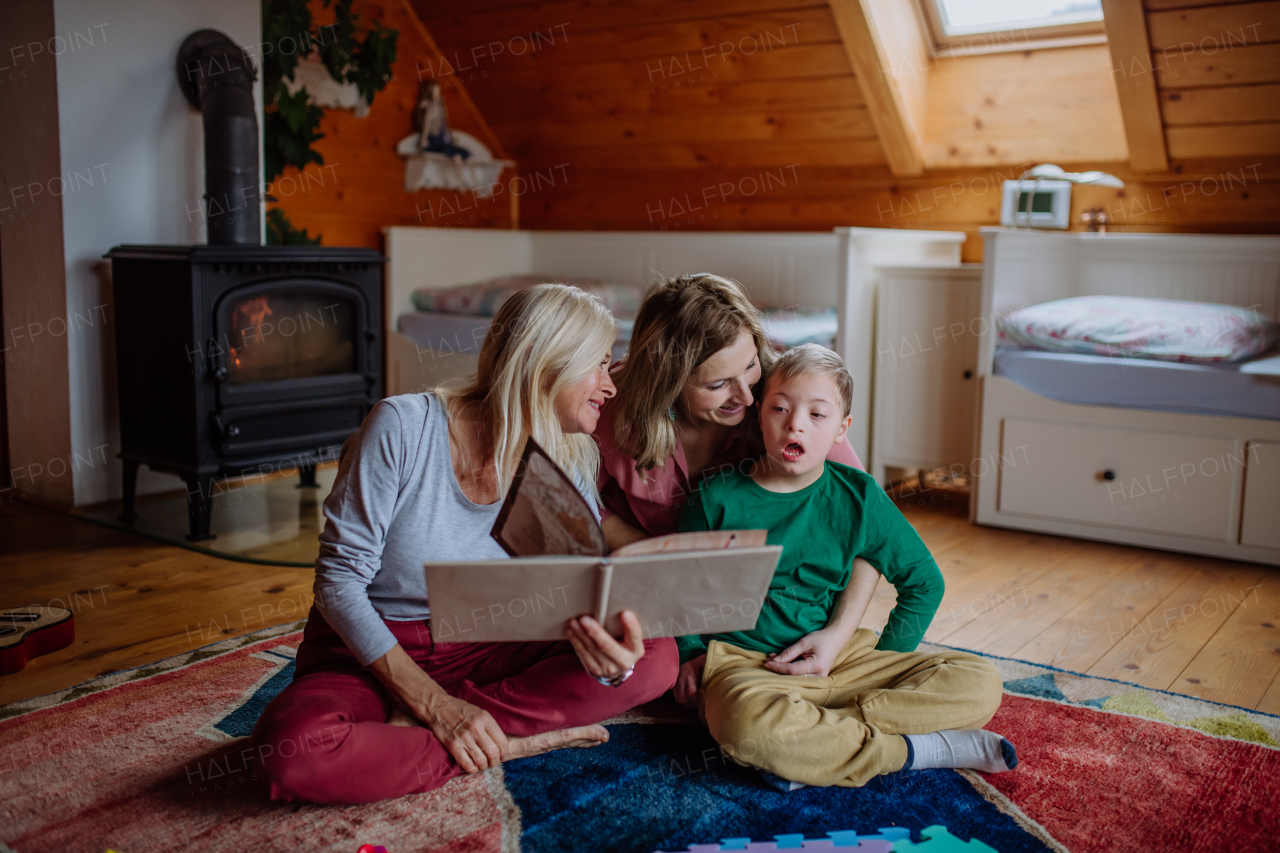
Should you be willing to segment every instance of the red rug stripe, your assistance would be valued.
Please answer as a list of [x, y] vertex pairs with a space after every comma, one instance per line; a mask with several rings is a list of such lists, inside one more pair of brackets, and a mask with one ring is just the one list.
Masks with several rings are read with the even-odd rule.
[[[98, 853], [110, 846], [133, 853], [164, 853], [184, 849], [229, 853], [266, 849], [351, 852], [362, 843], [383, 843], [398, 852], [438, 850], [443, 853], [498, 849], [502, 816], [483, 776], [466, 777], [435, 792], [367, 806], [337, 809], [269, 802], [253, 761], [243, 764], [240, 757], [248, 742], [217, 744], [194, 733], [230, 709], [253, 684], [273, 669], [270, 663], [249, 655], [275, 645], [298, 643], [295, 635], [199, 662], [183, 670], [159, 675], [0, 723], [0, 838], [24, 853]], [[232, 772], [208, 778], [212, 761]]]
[[1017, 745], [1020, 763], [1014, 771], [986, 777], [988, 781], [1075, 853], [1111, 851], [1280, 851], [1280, 750], [1206, 735], [1194, 730], [1135, 717], [1008, 694], [987, 729], [1001, 733]]

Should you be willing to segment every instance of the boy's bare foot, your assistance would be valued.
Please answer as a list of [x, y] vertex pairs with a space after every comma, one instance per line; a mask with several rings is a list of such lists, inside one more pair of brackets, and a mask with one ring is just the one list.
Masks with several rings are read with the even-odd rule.
[[534, 756], [558, 749], [594, 747], [607, 742], [609, 738], [608, 730], [600, 724], [559, 729], [528, 737], [508, 737], [508, 748], [503, 757], [503, 761]]
[[398, 703], [394, 703], [386, 721], [388, 725], [407, 727], [412, 727], [425, 726], [425, 724], [415, 716], [405, 707]]

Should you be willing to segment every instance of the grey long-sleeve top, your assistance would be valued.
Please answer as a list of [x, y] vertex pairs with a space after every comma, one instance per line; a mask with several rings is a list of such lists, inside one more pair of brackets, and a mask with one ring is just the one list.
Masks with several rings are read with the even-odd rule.
[[[364, 666], [388, 652], [398, 642], [383, 621], [418, 621], [430, 617], [423, 562], [430, 561], [502, 559], [508, 556], [490, 535], [502, 502], [479, 506], [465, 496], [453, 472], [448, 443], [448, 423], [442, 403], [432, 394], [412, 394], [386, 398], [375, 406], [361, 426], [343, 445], [336, 482], [324, 504], [325, 528], [321, 534], [314, 589], [316, 607]], [[596, 503], [575, 471], [575, 482], [598, 517]]]

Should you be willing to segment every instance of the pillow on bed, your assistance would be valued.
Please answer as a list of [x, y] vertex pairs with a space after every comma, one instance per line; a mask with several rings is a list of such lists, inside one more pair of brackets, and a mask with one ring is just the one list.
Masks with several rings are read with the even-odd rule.
[[1280, 342], [1280, 329], [1273, 320], [1253, 310], [1235, 306], [1164, 299], [1109, 296], [1089, 296], [1064, 299], [1014, 310], [998, 320], [998, 343], [1043, 351], [1130, 357], [1182, 362], [1209, 363], [1237, 362], [1267, 351]]
[[788, 308], [761, 307], [762, 323], [765, 333], [774, 349], [780, 352], [805, 343], [816, 343], [831, 349], [835, 349], [835, 339], [839, 329], [836, 308], [819, 306], [811, 307], [800, 306]]
[[443, 289], [417, 289], [412, 296], [413, 305], [420, 311], [493, 317], [505, 301], [519, 291], [541, 283], [562, 283], [574, 285], [602, 298], [615, 316], [634, 315], [638, 310], [643, 294], [643, 288], [592, 278], [583, 278], [568, 280], [548, 275], [513, 275], [499, 277], [477, 283]]

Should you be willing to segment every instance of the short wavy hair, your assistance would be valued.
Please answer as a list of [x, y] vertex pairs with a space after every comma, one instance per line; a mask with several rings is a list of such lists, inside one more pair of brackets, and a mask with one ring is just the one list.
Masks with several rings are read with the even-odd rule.
[[775, 382], [789, 380], [802, 375], [813, 374], [825, 376], [832, 380], [838, 396], [843, 418], [850, 416], [854, 381], [840, 356], [831, 350], [814, 343], [808, 343], [789, 349], [776, 360], [765, 381], [764, 392]]

